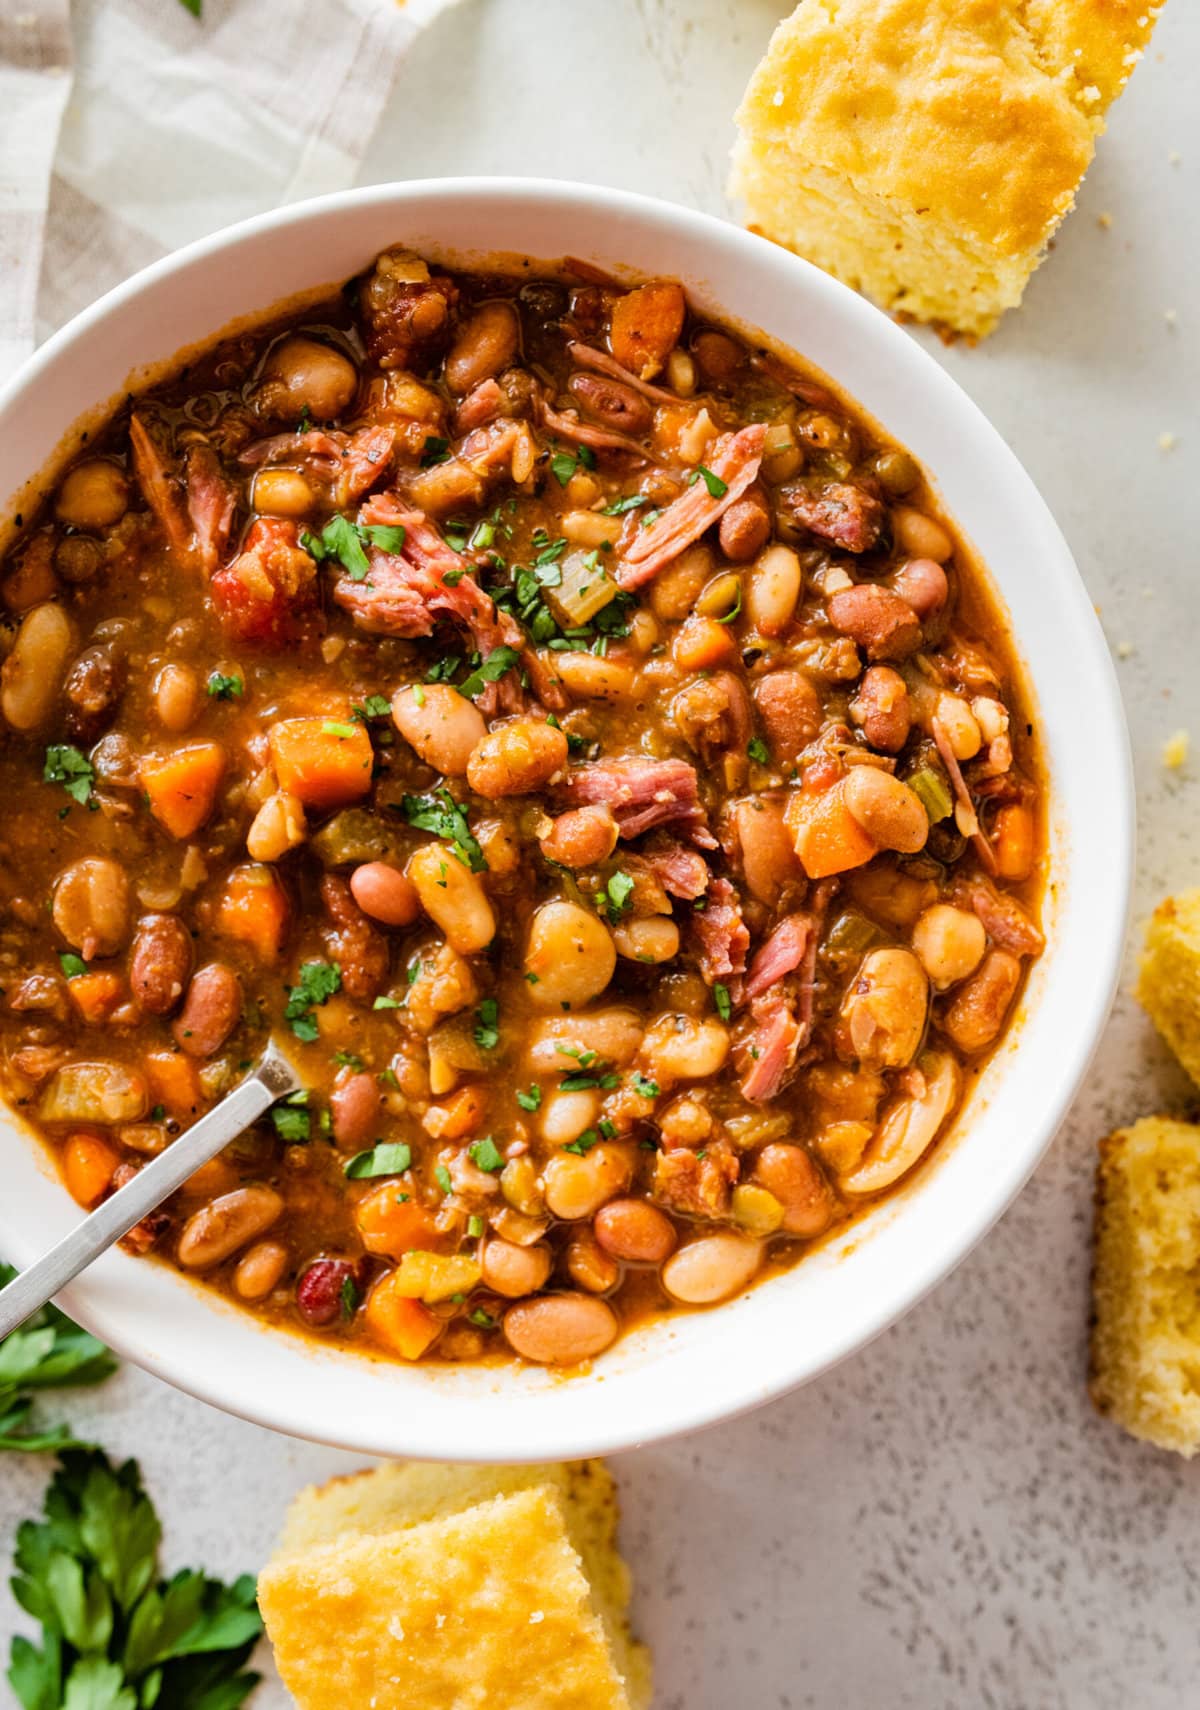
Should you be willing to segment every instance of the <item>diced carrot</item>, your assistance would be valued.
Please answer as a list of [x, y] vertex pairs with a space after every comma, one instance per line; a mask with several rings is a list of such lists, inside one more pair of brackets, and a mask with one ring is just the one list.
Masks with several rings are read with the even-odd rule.
[[1006, 880], [1019, 882], [1029, 878], [1034, 862], [1034, 820], [1030, 809], [1021, 803], [1009, 803], [997, 812], [993, 828], [992, 845], [996, 859], [998, 876]]
[[184, 1121], [197, 1115], [205, 1102], [195, 1060], [181, 1052], [159, 1052], [146, 1055], [142, 1065], [149, 1083], [153, 1102], [162, 1105], [167, 1115], [175, 1120]]
[[674, 281], [651, 281], [617, 299], [611, 315], [611, 350], [617, 361], [643, 379], [651, 379], [661, 370], [667, 356], [678, 340], [684, 324], [685, 300], [682, 287]]
[[843, 779], [828, 788], [818, 792], [803, 787], [793, 792], [786, 809], [785, 819], [801, 862], [810, 879], [819, 879], [865, 865], [879, 850], [846, 808], [842, 797]]
[[69, 978], [68, 992], [85, 1022], [95, 1024], [105, 1021], [121, 1003], [125, 995], [125, 987], [121, 976], [109, 971], [92, 971]]
[[61, 1164], [64, 1181], [70, 1194], [81, 1207], [89, 1208], [96, 1204], [108, 1189], [119, 1161], [117, 1151], [101, 1137], [85, 1132], [70, 1134], [63, 1146]]
[[426, 1131], [435, 1138], [447, 1140], [459, 1140], [474, 1132], [482, 1122], [486, 1107], [486, 1096], [478, 1086], [469, 1085], [462, 1088], [444, 1103], [431, 1105], [422, 1120]]
[[728, 628], [713, 618], [693, 612], [677, 631], [672, 647], [673, 660], [681, 669], [690, 671], [708, 669], [733, 663], [737, 657], [737, 643]]
[[363, 1244], [370, 1253], [399, 1259], [408, 1251], [427, 1248], [436, 1240], [438, 1232], [433, 1214], [412, 1197], [404, 1197], [404, 1189], [395, 1182], [387, 1182], [376, 1188], [355, 1206], [354, 1215]]
[[274, 722], [267, 734], [279, 789], [298, 797], [306, 807], [322, 810], [349, 803], [365, 795], [370, 788], [374, 756], [366, 727], [361, 722], [315, 717], [300, 717]]
[[371, 1291], [366, 1304], [365, 1319], [369, 1331], [379, 1343], [405, 1360], [416, 1361], [431, 1346], [443, 1327], [442, 1323], [418, 1301], [399, 1294], [397, 1273], [392, 1272], [382, 1278]]
[[272, 869], [264, 864], [246, 864], [235, 869], [228, 877], [216, 911], [215, 929], [226, 936], [247, 945], [264, 962], [276, 960], [281, 951], [290, 913], [286, 892]]
[[190, 837], [204, 824], [212, 812], [225, 767], [225, 751], [217, 743], [202, 743], [178, 750], [164, 757], [142, 762], [140, 780], [149, 800], [151, 812], [165, 830], [178, 839]]

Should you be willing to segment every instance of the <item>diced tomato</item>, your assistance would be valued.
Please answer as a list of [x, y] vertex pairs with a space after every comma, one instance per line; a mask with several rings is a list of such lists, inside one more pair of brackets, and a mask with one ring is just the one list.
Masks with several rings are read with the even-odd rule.
[[240, 556], [214, 576], [210, 585], [212, 601], [230, 635], [239, 640], [278, 645], [300, 639], [315, 610], [317, 571], [314, 559], [299, 544], [299, 527], [294, 521], [274, 518], [258, 518], [247, 533]]

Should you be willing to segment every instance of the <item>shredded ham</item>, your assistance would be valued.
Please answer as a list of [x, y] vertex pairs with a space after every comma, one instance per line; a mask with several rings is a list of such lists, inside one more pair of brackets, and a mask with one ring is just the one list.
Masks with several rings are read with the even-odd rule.
[[967, 890], [970, 906], [995, 944], [1020, 956], [1037, 956], [1044, 948], [1044, 936], [1014, 899], [996, 891], [989, 885], [979, 881]]
[[347, 506], [370, 491], [387, 473], [395, 453], [396, 430], [388, 424], [361, 429], [351, 436], [345, 448], [339, 472], [335, 497], [338, 508]]
[[677, 404], [681, 401], [676, 394], [653, 385], [637, 376], [609, 354], [579, 341], [570, 341], [567, 347], [568, 353], [577, 366], [606, 376], [626, 385], [647, 399], [658, 403]]
[[641, 853], [647, 867], [668, 894], [685, 901], [694, 901], [705, 893], [710, 881], [710, 871], [702, 856], [666, 835], [660, 833], [654, 835]]
[[594, 761], [572, 769], [563, 788], [570, 807], [606, 802], [616, 819], [622, 838], [633, 838], [655, 826], [668, 823], [683, 823], [697, 847], [717, 849], [718, 845], [708, 829], [699, 799], [695, 769], [682, 760], [654, 760], [638, 757]]
[[936, 716], [931, 719], [931, 731], [940, 756], [950, 778], [957, 802], [955, 820], [961, 833], [970, 839], [983, 866], [993, 876], [997, 871], [997, 862], [989, 840], [979, 823], [974, 804], [946, 732]]
[[584, 424], [574, 413], [559, 412], [552, 407], [545, 398], [540, 397], [537, 405], [539, 417], [543, 425], [561, 438], [599, 450], [616, 450], [631, 453], [643, 461], [657, 463], [662, 462], [651, 450], [639, 442], [622, 434]]
[[506, 400], [502, 390], [494, 378], [488, 378], [476, 386], [458, 405], [453, 422], [453, 429], [456, 435], [469, 433], [493, 420], [501, 414]]
[[211, 447], [203, 443], [196, 443], [188, 451], [186, 463], [186, 506], [202, 565], [210, 574], [215, 570], [228, 545], [236, 509], [236, 496], [222, 472], [220, 462]]
[[752, 1001], [802, 964], [813, 935], [813, 924], [810, 914], [796, 913], [783, 918], [755, 954], [743, 987], [745, 1001]]
[[793, 1013], [783, 993], [774, 989], [756, 1000], [752, 1008], [756, 1026], [750, 1042], [751, 1060], [741, 1082], [742, 1095], [749, 1102], [764, 1102], [776, 1096], [795, 1062], [803, 1036], [803, 1026]]
[[737, 891], [728, 878], [720, 877], [712, 880], [708, 888], [706, 907], [694, 911], [690, 919], [691, 931], [699, 946], [701, 974], [708, 985], [727, 981], [740, 975], [745, 969], [750, 936], [744, 921]]
[[642, 586], [698, 539], [758, 478], [766, 430], [764, 424], [753, 424], [733, 433], [726, 433], [717, 440], [706, 467], [726, 486], [720, 498], [713, 497], [702, 479], [695, 480], [648, 528], [639, 529], [624, 549], [614, 575], [620, 586], [627, 591]]
[[135, 414], [130, 417], [129, 430], [133, 467], [146, 502], [160, 524], [171, 548], [180, 553], [187, 552], [191, 543], [191, 531], [178, 482], [168, 467], [149, 431], [139, 416]]

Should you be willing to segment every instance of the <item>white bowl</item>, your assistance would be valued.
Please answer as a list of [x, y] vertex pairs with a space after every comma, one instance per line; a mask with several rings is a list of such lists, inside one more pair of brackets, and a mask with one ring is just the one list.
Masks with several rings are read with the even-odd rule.
[[[740, 229], [682, 208], [612, 190], [537, 181], [477, 179], [376, 186], [290, 207], [222, 232], [152, 266], [87, 310], [37, 353], [0, 399], [0, 495], [17, 494], [62, 446], [73, 423], [178, 351], [295, 294], [351, 277], [395, 242], [460, 265], [499, 253], [583, 258], [617, 273], [679, 276], [699, 306], [765, 332], [818, 364], [923, 463], [1000, 588], [1031, 679], [1050, 774], [1052, 882], [1048, 899], [1048, 949], [1031, 974], [1018, 1021], [988, 1068], [956, 1135], [909, 1185], [804, 1263], [713, 1311], [680, 1315], [627, 1336], [586, 1375], [564, 1378], [538, 1369], [409, 1367], [359, 1357], [266, 1328], [163, 1266], [112, 1253], [63, 1294], [63, 1306], [127, 1358], [219, 1407], [293, 1434], [370, 1452], [465, 1460], [557, 1459], [609, 1452], [702, 1426], [754, 1406], [811, 1378], [871, 1339], [949, 1272], [1002, 1212], [1043, 1155], [1085, 1071], [1112, 999], [1127, 916], [1134, 814], [1127, 737], [1108, 650], [1066, 544], [1032, 483], [996, 430], [917, 343], [867, 303], [813, 267]], [[26, 1265], [79, 1216], [30, 1137], [10, 1118], [2, 1124], [5, 1187], [0, 1199], [0, 1254]]]

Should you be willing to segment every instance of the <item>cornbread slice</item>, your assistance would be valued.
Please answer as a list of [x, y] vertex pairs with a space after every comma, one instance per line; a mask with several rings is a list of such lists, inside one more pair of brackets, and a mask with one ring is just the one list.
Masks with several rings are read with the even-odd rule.
[[973, 335], [987, 334], [1003, 311], [1017, 304], [1054, 231], [1071, 207], [1111, 106], [1145, 48], [1164, 0], [805, 0], [778, 27], [740, 106], [731, 191], [745, 199], [749, 223], [887, 307]]
[[1095, 1406], [1135, 1436], [1190, 1458], [1200, 1449], [1200, 1127], [1163, 1117], [1148, 1117], [1114, 1134], [1101, 1144], [1097, 1182], [1090, 1390]]
[[[505, 1710], [648, 1710], [651, 1693], [649, 1655], [627, 1632], [630, 1576], [616, 1549], [616, 1499], [611, 1477], [601, 1462], [516, 1468], [394, 1464], [302, 1492], [291, 1507], [279, 1549], [260, 1581], [260, 1600], [281, 1672], [301, 1710], [320, 1710], [360, 1702], [385, 1710], [450, 1710]], [[332, 1658], [339, 1649], [348, 1653], [335, 1671]], [[378, 1633], [392, 1622], [391, 1642]]]
[[1193, 1080], [1200, 1084], [1200, 889], [1167, 898], [1156, 909], [1147, 931], [1136, 995], [1164, 1039]]

